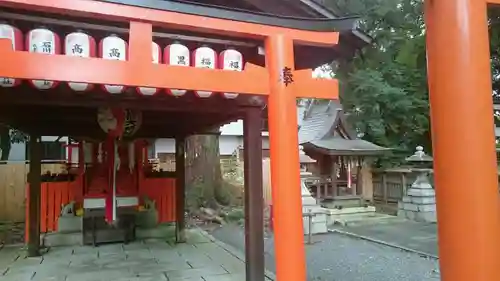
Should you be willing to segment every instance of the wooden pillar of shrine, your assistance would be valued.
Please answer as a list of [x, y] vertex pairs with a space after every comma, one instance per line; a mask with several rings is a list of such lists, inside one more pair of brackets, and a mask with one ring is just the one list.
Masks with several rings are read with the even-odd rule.
[[294, 59], [293, 40], [283, 35], [274, 35], [266, 38], [265, 43], [266, 66], [269, 72], [270, 91], [268, 101], [268, 110], [270, 141], [271, 173], [274, 222], [276, 270], [278, 281], [302, 281], [306, 280], [305, 252], [303, 243], [302, 202], [300, 183], [300, 165], [299, 160], [296, 103], [296, 96], [291, 87], [293, 83]]
[[426, 0], [425, 5], [425, 12], [427, 35], [427, 49], [434, 165], [436, 190], [441, 281], [481, 281], [500, 280], [500, 212], [495, 151], [491, 79], [486, 1], [468, 0]]
[[39, 135], [31, 134], [29, 142], [29, 176], [28, 180], [29, 184], [28, 195], [29, 201], [28, 232], [29, 230], [28, 239], [28, 244], [27, 255], [30, 257], [40, 256], [40, 216], [41, 194], [41, 139]]
[[260, 108], [248, 108], [244, 118], [244, 168], [245, 222], [245, 245], [246, 281], [265, 281], [264, 245], [264, 218], [263, 214], [264, 206], [263, 187], [262, 154], [261, 112]]
[[175, 140], [175, 162], [176, 184], [175, 200], [176, 216], [176, 243], [186, 243], [185, 224], [185, 145], [186, 145], [184, 136], [182, 137], [177, 137]]

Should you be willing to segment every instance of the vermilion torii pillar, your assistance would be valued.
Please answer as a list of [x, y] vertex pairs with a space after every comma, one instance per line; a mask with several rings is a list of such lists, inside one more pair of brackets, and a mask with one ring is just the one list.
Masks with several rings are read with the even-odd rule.
[[279, 281], [295, 280], [299, 281], [306, 280], [305, 254], [303, 242], [302, 203], [300, 187], [300, 167], [299, 161], [296, 98], [293, 86], [293, 76], [286, 77], [294, 68], [293, 40], [282, 35], [276, 35], [266, 39], [265, 43], [266, 55], [266, 66], [269, 72], [270, 86], [270, 92], [268, 103], [271, 167], [272, 194], [274, 218], [273, 225], [275, 236], [275, 243], [276, 271]]
[[428, 74], [429, 80], [434, 166], [437, 198], [438, 233], [441, 274], [441, 281], [487, 281], [500, 280], [500, 210], [495, 151], [492, 95], [487, 18], [487, 3], [483, 0], [425, 0], [425, 10], [427, 37]]

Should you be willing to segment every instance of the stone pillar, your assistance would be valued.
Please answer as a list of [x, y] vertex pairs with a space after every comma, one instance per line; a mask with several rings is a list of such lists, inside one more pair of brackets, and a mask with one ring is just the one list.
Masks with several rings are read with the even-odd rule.
[[[418, 168], [412, 170], [419, 173], [415, 181], [407, 192], [407, 193], [398, 204], [398, 216], [412, 220], [422, 222], [437, 222], [436, 213], [436, 202], [435, 191], [429, 181], [428, 174], [432, 171], [429, 169]], [[432, 157], [428, 156], [423, 152], [423, 148], [419, 145], [415, 154], [406, 159], [410, 162], [432, 162]]]

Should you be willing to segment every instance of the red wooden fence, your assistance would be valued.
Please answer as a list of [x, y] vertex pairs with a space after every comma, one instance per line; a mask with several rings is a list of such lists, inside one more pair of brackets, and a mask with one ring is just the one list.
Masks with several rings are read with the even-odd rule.
[[[40, 227], [41, 233], [57, 231], [57, 221], [61, 211], [61, 207], [74, 200], [80, 192], [82, 184], [79, 176], [77, 180], [70, 182], [45, 182], [41, 184]], [[147, 196], [151, 200], [155, 202], [158, 213], [158, 223], [175, 222], [175, 178], [144, 178], [141, 182], [141, 186], [139, 192], [139, 197]], [[27, 185], [26, 196], [26, 211], [25, 238], [28, 242], [29, 220], [29, 185]]]
[[[41, 187], [40, 221], [40, 229], [41, 233], [51, 232], [57, 230], [57, 220], [60, 214], [63, 205], [67, 204], [73, 200], [75, 190], [79, 185], [79, 181], [75, 181], [71, 182], [42, 182]], [[25, 233], [25, 238], [28, 242], [29, 220], [29, 207], [30, 203], [29, 198], [29, 185], [28, 183], [26, 193], [26, 210]]]
[[147, 196], [151, 200], [155, 202], [156, 208], [158, 212], [158, 223], [172, 222], [176, 222], [175, 207], [175, 195], [176, 191], [174, 178], [145, 178], [142, 182], [139, 193], [143, 196]]

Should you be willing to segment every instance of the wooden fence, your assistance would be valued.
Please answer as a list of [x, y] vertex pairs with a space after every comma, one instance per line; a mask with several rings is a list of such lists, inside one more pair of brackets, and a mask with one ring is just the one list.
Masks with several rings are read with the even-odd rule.
[[373, 198], [374, 202], [378, 203], [389, 204], [397, 204], [397, 202], [401, 200], [416, 179], [417, 174], [409, 169], [387, 169], [389, 170], [377, 171], [373, 171]]
[[[4, 162], [0, 164], [0, 221], [19, 222], [25, 222], [26, 191], [27, 175], [29, 171], [29, 164], [25, 164], [25, 162]], [[53, 163], [46, 163], [42, 164], [42, 173], [49, 171], [53, 173], [58, 173], [65, 168], [65, 164], [51, 162]]]

